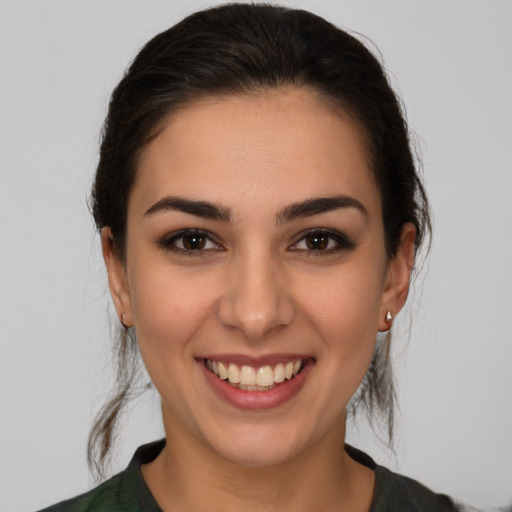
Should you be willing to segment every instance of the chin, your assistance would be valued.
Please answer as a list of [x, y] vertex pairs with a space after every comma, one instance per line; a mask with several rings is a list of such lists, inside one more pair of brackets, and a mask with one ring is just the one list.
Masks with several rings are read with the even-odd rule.
[[229, 447], [217, 449], [217, 452], [220, 456], [229, 462], [238, 466], [258, 468], [276, 466], [283, 464], [294, 458], [298, 454], [299, 450], [295, 450], [291, 447], [286, 447], [267, 444], [263, 447], [256, 443], [247, 442], [245, 445], [238, 443]]
[[220, 434], [220, 438], [209, 440], [210, 447], [222, 458], [231, 463], [246, 467], [270, 467], [286, 463], [303, 453], [309, 443], [306, 439], [288, 430], [284, 431], [273, 429], [269, 427], [265, 428], [260, 426], [259, 428], [248, 428], [242, 436], [237, 432], [224, 432]]

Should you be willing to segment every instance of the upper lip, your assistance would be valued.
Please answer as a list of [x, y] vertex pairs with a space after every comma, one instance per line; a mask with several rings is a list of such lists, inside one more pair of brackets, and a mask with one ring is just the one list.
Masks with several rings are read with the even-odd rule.
[[220, 353], [218, 354], [208, 354], [197, 358], [200, 359], [209, 359], [213, 361], [232, 363], [240, 365], [245, 365], [255, 367], [260, 367], [268, 365], [273, 366], [281, 363], [285, 363], [314, 358], [310, 354], [289, 353], [280, 353], [257, 356], [250, 356], [234, 353]]

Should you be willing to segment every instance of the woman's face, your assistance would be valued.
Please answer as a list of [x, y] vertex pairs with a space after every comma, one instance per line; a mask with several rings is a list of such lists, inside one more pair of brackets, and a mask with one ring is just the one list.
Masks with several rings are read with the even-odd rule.
[[313, 447], [328, 435], [343, 436], [346, 405], [365, 375], [373, 353], [377, 330], [386, 330], [385, 313], [389, 308], [395, 315], [404, 303], [413, 253], [410, 227], [404, 230], [407, 258], [386, 259], [380, 196], [371, 175], [363, 141], [356, 124], [347, 117], [336, 115], [308, 91], [291, 89], [273, 91], [245, 97], [218, 97], [197, 101], [171, 117], [164, 129], [143, 152], [128, 207], [126, 258], [123, 264], [113, 255], [106, 232], [103, 241], [113, 297], [119, 314], [125, 313], [127, 324], [134, 325], [144, 363], [162, 399], [164, 422], [168, 435], [176, 436], [184, 443], [193, 443], [228, 460], [245, 465], [272, 465], [288, 460]]

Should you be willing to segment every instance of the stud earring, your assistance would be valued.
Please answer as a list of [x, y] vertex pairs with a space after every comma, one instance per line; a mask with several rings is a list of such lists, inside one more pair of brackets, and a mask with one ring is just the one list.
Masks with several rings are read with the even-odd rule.
[[385, 320], [387, 323], [391, 323], [392, 319], [393, 321], [393, 316], [390, 310], [387, 310], [385, 316]]
[[121, 323], [122, 323], [124, 327], [129, 327], [126, 324], [126, 315], [124, 312], [121, 317]]

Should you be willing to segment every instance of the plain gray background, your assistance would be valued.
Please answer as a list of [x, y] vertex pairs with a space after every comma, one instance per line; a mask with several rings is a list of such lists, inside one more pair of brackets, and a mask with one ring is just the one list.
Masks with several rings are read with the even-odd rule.
[[[408, 314], [399, 317], [397, 326], [404, 334], [395, 347], [401, 410], [398, 425], [396, 455], [385, 450], [363, 424], [349, 434], [350, 441], [374, 456], [378, 462], [418, 479], [435, 489], [480, 507], [512, 503], [512, 211], [512, 2], [504, 0], [422, 0], [415, 1], [357, 0], [282, 1], [311, 10], [338, 24], [369, 36], [381, 50], [386, 67], [407, 108], [410, 125], [417, 134], [435, 218], [434, 244], [425, 271], [416, 288], [412, 331], [407, 336]], [[110, 93], [131, 58], [146, 40], [196, 9], [217, 3], [201, 1], [94, 0], [0, 1], [0, 511], [29, 511], [84, 491], [91, 484], [85, 460], [86, 440], [93, 414], [101, 404], [111, 381], [107, 289], [98, 242], [85, 203], [96, 163], [98, 136]], [[157, 398], [149, 393], [133, 410], [122, 433], [114, 471], [124, 468], [137, 445], [162, 436]]]

